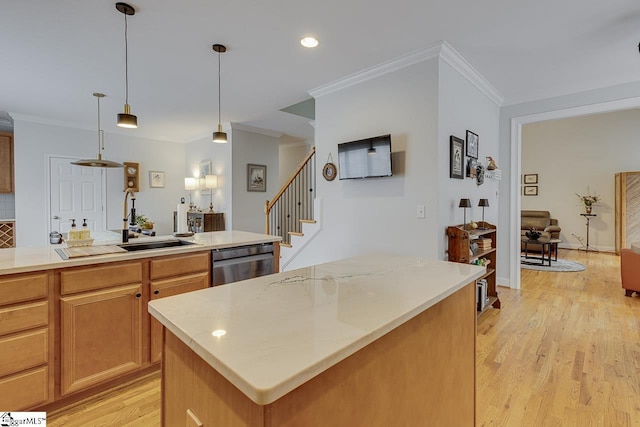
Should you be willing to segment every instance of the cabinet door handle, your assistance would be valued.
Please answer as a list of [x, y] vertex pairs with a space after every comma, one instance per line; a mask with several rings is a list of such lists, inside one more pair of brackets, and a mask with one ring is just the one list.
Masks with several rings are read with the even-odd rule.
[[134, 296], [137, 298], [141, 298], [142, 294], [140, 293], [138, 293]]
[[153, 293], [156, 295], [157, 295], [161, 292], [159, 290], [155, 290]]

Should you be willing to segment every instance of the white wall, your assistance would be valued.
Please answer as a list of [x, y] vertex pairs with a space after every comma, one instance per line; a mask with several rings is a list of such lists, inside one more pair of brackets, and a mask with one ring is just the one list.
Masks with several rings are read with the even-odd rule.
[[[521, 209], [549, 210], [562, 228], [561, 239], [566, 243], [561, 246], [577, 248], [582, 245], [573, 234], [586, 239], [585, 219], [579, 215], [585, 210], [575, 194], [601, 195], [602, 200], [592, 211], [599, 216], [590, 220], [590, 244], [601, 250], [615, 250], [615, 198], [614, 173], [640, 170], [640, 148], [638, 137], [640, 126], [640, 109], [623, 111], [527, 124], [522, 127], [522, 174], [538, 174], [538, 196], [522, 196]], [[571, 166], [571, 171], [567, 174], [567, 166]]]
[[[500, 158], [502, 162], [503, 179], [500, 183], [500, 192], [506, 196], [500, 199], [499, 223], [501, 231], [498, 235], [499, 245], [503, 250], [498, 252], [498, 277], [510, 277], [510, 280], [518, 280], [519, 271], [518, 258], [520, 244], [516, 236], [512, 236], [512, 232], [519, 234], [516, 224], [519, 213], [518, 198], [513, 196], [520, 192], [520, 176], [512, 176], [511, 167], [517, 168], [520, 158], [515, 138], [512, 142], [512, 121], [526, 120], [530, 122], [537, 121], [536, 116], [561, 115], [567, 110], [566, 118], [575, 110], [593, 109], [601, 111], [615, 110], [617, 104], [627, 103], [640, 105], [640, 100], [634, 99], [640, 97], [640, 82], [634, 82], [610, 87], [502, 107], [500, 111]], [[578, 164], [574, 162], [566, 168], [569, 173], [578, 168]], [[516, 163], [510, 164], [513, 157]], [[504, 167], [508, 161], [510, 167]], [[511, 283], [512, 287], [516, 287], [516, 283]]]
[[[478, 221], [482, 220], [482, 208], [477, 206], [480, 198], [485, 198], [489, 200], [490, 207], [485, 208], [485, 220], [493, 224], [498, 224], [498, 181], [486, 178], [482, 186], [477, 185], [475, 179], [465, 177], [463, 180], [449, 178], [450, 134], [465, 141], [467, 129], [479, 135], [478, 150], [478, 161], [487, 167], [487, 156], [491, 156], [501, 168], [503, 166], [498, 154], [499, 106], [446, 63], [441, 61], [439, 78], [438, 137], [439, 144], [438, 159], [438, 178], [437, 183], [439, 192], [438, 205], [438, 222], [440, 233], [439, 238], [438, 257], [446, 260], [447, 239], [445, 233], [447, 225], [463, 224], [463, 211], [458, 206], [461, 198], [471, 199], [472, 208], [467, 208], [467, 222], [473, 220]], [[465, 167], [467, 160], [465, 143]]]
[[281, 188], [282, 186], [296, 169], [303, 160], [309, 153], [313, 145], [313, 141], [299, 141], [291, 143], [283, 143], [283, 138], [281, 138], [279, 148], [279, 175], [278, 188]]
[[[213, 190], [213, 204], [215, 212], [224, 212], [226, 225], [227, 230], [232, 228], [230, 211], [232, 204], [232, 198], [231, 143], [223, 144], [213, 143], [210, 134], [200, 139], [186, 144], [185, 151], [185, 173], [184, 177], [193, 177], [199, 174], [200, 162], [212, 160], [212, 174], [218, 175], [218, 188]], [[191, 199], [196, 206], [207, 211], [211, 198], [209, 190], [195, 190], [191, 192]], [[189, 191], [184, 190], [183, 186], [183, 192], [187, 205], [189, 202]]]
[[[47, 157], [53, 155], [84, 158], [97, 156], [96, 131], [83, 130], [15, 119], [14, 124], [14, 138], [16, 241], [18, 246], [48, 245], [49, 222], [46, 199], [49, 183]], [[156, 231], [160, 234], [170, 233], [173, 228], [173, 211], [183, 191], [184, 165], [184, 148], [183, 144], [112, 134], [105, 134], [106, 147], [104, 158], [120, 162], [130, 161], [140, 163], [140, 191], [137, 195], [136, 208], [139, 213], [144, 214], [154, 221]], [[107, 229], [122, 229], [122, 210], [124, 181], [122, 169], [107, 169]], [[165, 171], [165, 188], [150, 188], [148, 170]]]
[[[279, 158], [278, 137], [266, 135], [239, 129], [232, 129], [231, 134], [232, 164], [232, 177], [233, 181], [232, 196], [232, 220], [234, 229], [260, 233], [264, 233], [265, 216], [264, 211], [265, 202], [273, 197], [279, 189], [278, 182]], [[247, 192], [247, 164], [267, 165], [267, 179], [266, 192]]]
[[[436, 257], [438, 251], [437, 210], [435, 206], [438, 196], [437, 180], [438, 168], [437, 130], [438, 60], [434, 58], [364, 82], [316, 98], [316, 130], [315, 137], [317, 165], [317, 196], [323, 199], [322, 230], [292, 263], [291, 268], [333, 260], [358, 254], [379, 251]], [[321, 175], [322, 166], [330, 153], [337, 165], [337, 143], [391, 133], [393, 157], [393, 177], [358, 180], [336, 180], [328, 182]], [[419, 203], [426, 206], [426, 219], [416, 219], [416, 208]]]

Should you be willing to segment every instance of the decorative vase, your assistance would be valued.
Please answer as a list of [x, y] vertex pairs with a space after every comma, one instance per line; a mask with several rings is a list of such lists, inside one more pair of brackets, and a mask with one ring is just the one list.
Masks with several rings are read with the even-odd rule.
[[586, 215], [587, 214], [591, 214], [592, 210], [592, 206], [585, 206]]

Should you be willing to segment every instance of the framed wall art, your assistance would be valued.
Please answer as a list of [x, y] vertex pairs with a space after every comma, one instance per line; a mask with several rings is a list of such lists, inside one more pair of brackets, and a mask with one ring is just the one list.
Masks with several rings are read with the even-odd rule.
[[466, 132], [466, 150], [467, 156], [478, 160], [478, 151], [479, 139], [478, 135], [468, 130]]
[[160, 171], [149, 171], [149, 184], [151, 188], [164, 188], [165, 186], [165, 176], [164, 172]]
[[464, 141], [452, 135], [450, 137], [450, 178], [463, 179], [464, 175]]
[[537, 196], [538, 194], [538, 186], [524, 186], [524, 195], [527, 196]]
[[538, 184], [538, 174], [525, 174], [523, 177], [523, 183], [526, 184]]
[[247, 164], [247, 191], [260, 192], [266, 192], [266, 183], [267, 177], [266, 172], [267, 168], [266, 165]]

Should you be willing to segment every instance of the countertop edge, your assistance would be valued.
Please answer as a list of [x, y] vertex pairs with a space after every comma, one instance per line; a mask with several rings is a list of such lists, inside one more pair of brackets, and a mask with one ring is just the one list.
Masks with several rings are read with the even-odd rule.
[[471, 274], [465, 279], [450, 286], [444, 291], [370, 333], [347, 345], [338, 351], [308, 366], [293, 377], [266, 389], [255, 386], [229, 368], [225, 364], [202, 347], [187, 333], [161, 314], [153, 306], [151, 301], [148, 305], [148, 312], [214, 369], [218, 372], [255, 403], [259, 405], [269, 405], [306, 382], [355, 353], [394, 329], [432, 307], [482, 276], [487, 270], [480, 266], [478, 272]]
[[[241, 246], [266, 243], [279, 242], [283, 239], [279, 236], [251, 233], [250, 239], [239, 241], [232, 241], [216, 244], [197, 243], [189, 245], [150, 250], [72, 258], [68, 260], [62, 260], [54, 250], [58, 247], [65, 247], [61, 245], [53, 245], [37, 248], [14, 248], [0, 249], [0, 266], [3, 260], [2, 251], [18, 251], [23, 250], [28, 251], [32, 249], [42, 251], [42, 255], [47, 255], [52, 259], [48, 261], [36, 262], [32, 264], [16, 265], [10, 267], [0, 268], [0, 276], [57, 269], [115, 262], [122, 262], [141, 259], [154, 258], [164, 256], [185, 254]], [[180, 240], [192, 241], [196, 239], [197, 234], [192, 238], [180, 238]], [[228, 233], [224, 232], [210, 232], [212, 233]], [[199, 233], [204, 235], [209, 233]]]

